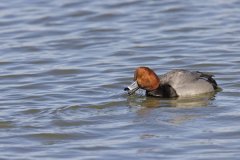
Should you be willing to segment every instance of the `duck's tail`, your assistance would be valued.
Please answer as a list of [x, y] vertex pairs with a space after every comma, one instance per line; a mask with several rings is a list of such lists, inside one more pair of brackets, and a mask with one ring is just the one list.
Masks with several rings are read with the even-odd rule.
[[213, 77], [215, 76], [213, 74], [204, 72], [197, 72], [200, 74], [200, 78], [202, 78], [206, 80], [210, 83], [211, 83], [215, 91], [216, 90], [221, 90], [221, 89], [218, 85], [215, 79]]

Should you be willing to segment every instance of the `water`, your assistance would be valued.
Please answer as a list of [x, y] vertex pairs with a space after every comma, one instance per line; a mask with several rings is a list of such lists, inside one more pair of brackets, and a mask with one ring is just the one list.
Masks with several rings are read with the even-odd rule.
[[[103, 1], [75, 0], [37, 0], [33, 1], [23, 0], [8, 1], [3, 0], [0, 6], [1, 11], [0, 28], [0, 92], [0, 159], [22, 160], [35, 159], [79, 159], [83, 160], [102, 159], [169, 159], [193, 160], [198, 159], [238, 159], [240, 146], [240, 108], [239, 104], [240, 74], [239, 66], [240, 36], [239, 2], [235, 0], [223, 1], [219, 0], [201, 1], [188, 0], [184, 1], [173, 0], [169, 1], [107, 0]], [[134, 69], [139, 66], [147, 66], [155, 70], [159, 75], [176, 68], [212, 72], [223, 91], [210, 98], [197, 98], [173, 100], [150, 98], [145, 97], [143, 91], [129, 97], [124, 93], [123, 88], [132, 82]]]

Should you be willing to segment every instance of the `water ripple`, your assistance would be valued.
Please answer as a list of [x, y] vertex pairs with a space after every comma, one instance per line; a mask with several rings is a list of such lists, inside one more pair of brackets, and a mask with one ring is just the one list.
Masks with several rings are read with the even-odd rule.
[[[1, 55], [0, 88], [1, 92], [0, 103], [0, 128], [1, 136], [0, 141], [2, 145], [0, 159], [75, 159], [81, 157], [81, 159], [133, 159], [193, 159], [197, 157], [201, 159], [236, 159], [239, 148], [238, 142], [239, 122], [239, 90], [240, 86], [239, 65], [239, 36], [240, 30], [238, 0], [222, 1], [151, 1], [126, 0], [120, 1], [89, 1], [85, 0], [51, 1], [42, 0], [30, 1], [23, 0], [9, 1], [0, 4], [1, 13], [0, 28]], [[158, 75], [177, 68], [209, 72], [213, 73], [222, 91], [213, 96], [193, 97], [189, 99], [160, 99], [145, 97], [144, 91], [140, 91], [130, 97], [123, 91], [124, 87], [132, 82], [134, 70], [139, 66], [148, 66], [154, 69]]]

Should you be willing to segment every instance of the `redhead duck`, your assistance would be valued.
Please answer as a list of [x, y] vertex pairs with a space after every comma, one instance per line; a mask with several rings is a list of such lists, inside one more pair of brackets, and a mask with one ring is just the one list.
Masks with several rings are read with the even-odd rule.
[[158, 77], [154, 71], [147, 67], [138, 67], [135, 72], [134, 77], [134, 81], [131, 85], [124, 89], [130, 95], [137, 91], [140, 88], [146, 90], [146, 95], [149, 96], [168, 98], [177, 97], [192, 96], [206, 93], [213, 92], [217, 90], [218, 86], [212, 75], [208, 73], [198, 72], [200, 71], [193, 72], [185, 70], [179, 69], [171, 71]]

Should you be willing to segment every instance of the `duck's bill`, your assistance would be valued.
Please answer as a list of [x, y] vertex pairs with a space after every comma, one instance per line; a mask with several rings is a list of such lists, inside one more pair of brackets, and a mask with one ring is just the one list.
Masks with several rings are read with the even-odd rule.
[[137, 81], [134, 82], [130, 85], [128, 87], [124, 88], [124, 91], [127, 91], [129, 95], [130, 95], [137, 91], [139, 88]]

